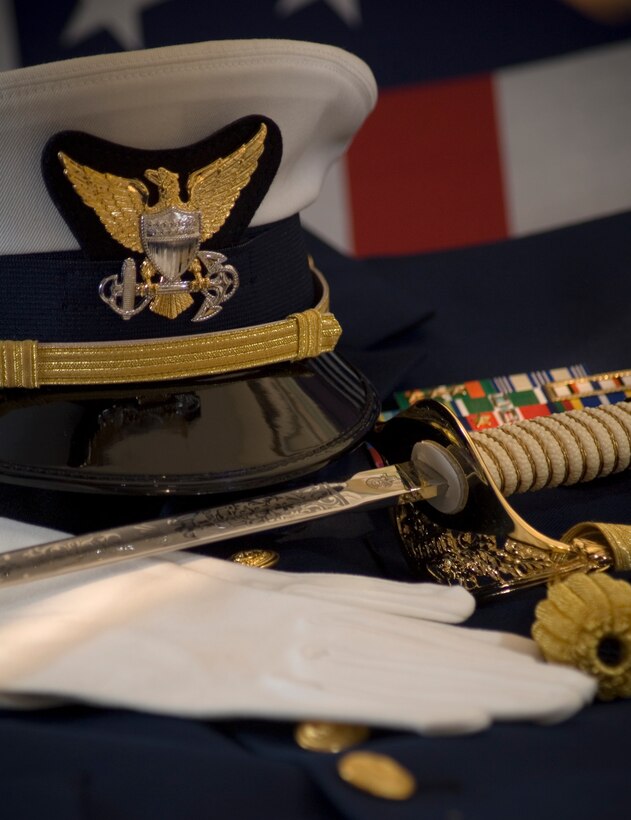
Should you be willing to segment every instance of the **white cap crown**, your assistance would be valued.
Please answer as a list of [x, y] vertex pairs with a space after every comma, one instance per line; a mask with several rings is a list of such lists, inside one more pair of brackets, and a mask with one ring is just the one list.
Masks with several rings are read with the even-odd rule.
[[356, 57], [333, 46], [285, 40], [240, 40], [212, 42], [82, 58], [0, 73], [0, 156], [4, 184], [0, 190], [0, 255], [75, 250], [77, 242], [49, 198], [40, 171], [41, 153], [50, 136], [62, 130], [79, 130], [130, 147], [151, 149], [176, 148], [195, 143], [240, 117], [253, 114], [268, 116], [278, 124], [283, 138], [283, 157], [276, 178], [250, 224], [267, 224], [299, 212], [316, 199], [328, 168], [342, 153], [376, 102], [376, 84], [370, 69]]

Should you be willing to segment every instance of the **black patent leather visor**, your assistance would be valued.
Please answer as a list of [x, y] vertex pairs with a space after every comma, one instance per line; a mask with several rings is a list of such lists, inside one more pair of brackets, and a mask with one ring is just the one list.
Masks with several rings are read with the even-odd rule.
[[124, 387], [11, 390], [0, 392], [0, 481], [43, 488], [150, 495], [220, 493], [249, 490], [284, 482], [317, 471], [361, 440], [374, 424], [379, 407], [374, 390], [361, 374], [333, 352], [292, 364], [267, 367], [230, 376]]

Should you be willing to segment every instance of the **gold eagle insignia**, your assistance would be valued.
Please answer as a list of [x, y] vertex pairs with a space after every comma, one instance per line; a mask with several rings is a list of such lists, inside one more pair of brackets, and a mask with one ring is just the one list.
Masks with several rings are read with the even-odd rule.
[[[84, 204], [94, 211], [111, 237], [129, 251], [145, 254], [138, 281], [135, 260], [126, 258], [120, 275], [106, 277], [101, 283], [99, 291], [102, 299], [123, 318], [129, 319], [147, 306], [155, 313], [173, 319], [194, 302], [190, 293], [204, 293], [204, 302], [192, 321], [202, 321], [217, 313], [238, 288], [238, 274], [232, 266], [223, 264], [227, 258], [218, 252], [200, 251], [200, 245], [217, 233], [227, 219], [242, 190], [246, 187], [255, 171], [264, 148], [267, 128], [263, 122], [255, 136], [228, 156], [219, 158], [190, 174], [186, 183], [187, 199], [182, 201], [178, 174], [163, 167], [145, 170], [144, 177], [158, 188], [158, 202], [149, 206], [150, 190], [143, 181], [96, 170], [77, 162], [62, 151], [58, 155], [65, 175]], [[181, 278], [188, 271], [193, 278]]]

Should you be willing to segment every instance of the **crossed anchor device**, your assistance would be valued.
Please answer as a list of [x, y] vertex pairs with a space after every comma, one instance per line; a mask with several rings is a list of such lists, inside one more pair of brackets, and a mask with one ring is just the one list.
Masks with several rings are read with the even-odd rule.
[[[105, 277], [99, 285], [99, 295], [108, 306], [124, 319], [128, 320], [149, 306], [152, 311], [168, 318], [174, 318], [192, 303], [191, 293], [200, 292], [204, 294], [204, 301], [191, 321], [197, 322], [206, 320], [220, 312], [224, 303], [233, 296], [239, 285], [238, 273], [233, 266], [223, 264], [228, 258], [221, 253], [208, 251], [194, 251], [186, 257], [186, 263], [177, 269], [171, 264], [158, 265], [154, 260], [156, 254], [154, 248], [162, 242], [168, 246], [168, 238], [151, 243], [147, 242], [146, 251], [149, 260], [144, 260], [141, 267], [141, 277], [139, 281], [136, 262], [131, 258], [125, 259], [120, 273]], [[182, 274], [191, 269], [196, 279], [183, 281]], [[159, 281], [154, 284], [153, 279], [156, 272], [160, 275]], [[201, 274], [201, 264], [206, 270], [205, 276]], [[170, 263], [173, 256], [165, 260]]]

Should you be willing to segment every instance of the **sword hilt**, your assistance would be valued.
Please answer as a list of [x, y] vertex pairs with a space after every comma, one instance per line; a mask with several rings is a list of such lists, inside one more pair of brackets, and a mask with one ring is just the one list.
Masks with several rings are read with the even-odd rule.
[[570, 485], [620, 472], [629, 468], [631, 461], [631, 403], [623, 401], [613, 405], [603, 405], [597, 408], [577, 410], [510, 423], [500, 427], [472, 433], [471, 439], [478, 450], [480, 457], [504, 496], [543, 488]]
[[615, 549], [609, 540], [582, 536], [565, 543], [546, 536], [529, 525], [505, 500], [505, 494], [548, 486], [575, 483], [627, 469], [631, 460], [631, 406], [624, 404], [591, 411], [573, 411], [554, 418], [513, 423], [497, 431], [470, 434], [449, 408], [434, 400], [422, 400], [392, 419], [375, 432], [374, 445], [383, 458], [391, 463], [413, 448], [413, 462], [421, 474], [426, 470], [443, 478], [447, 488], [434, 499], [399, 506], [395, 518], [406, 556], [415, 574], [445, 583], [459, 583], [484, 598], [555, 579], [571, 572], [631, 568], [631, 541]]

